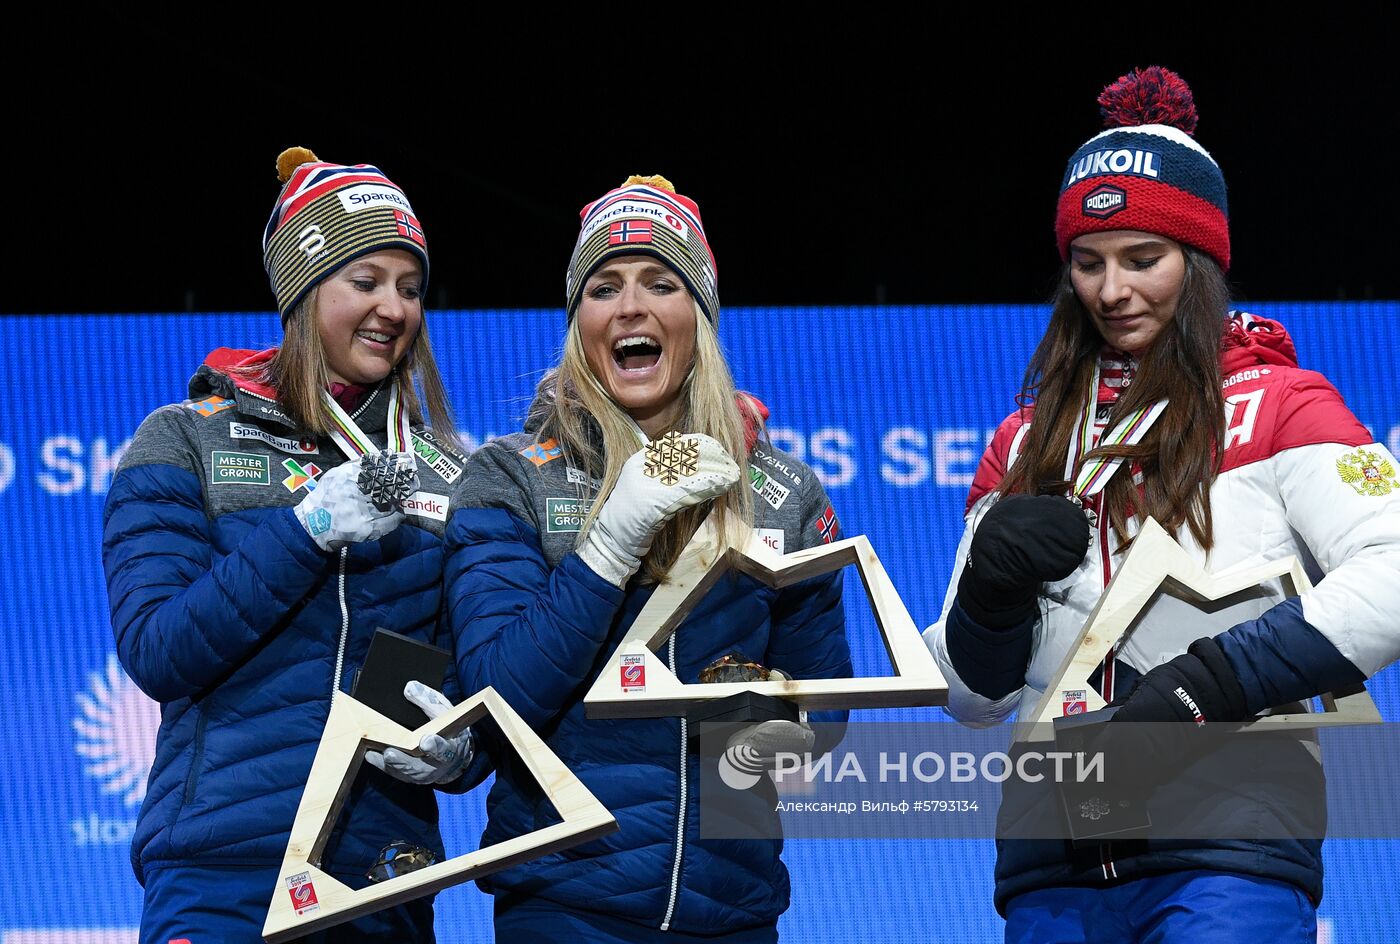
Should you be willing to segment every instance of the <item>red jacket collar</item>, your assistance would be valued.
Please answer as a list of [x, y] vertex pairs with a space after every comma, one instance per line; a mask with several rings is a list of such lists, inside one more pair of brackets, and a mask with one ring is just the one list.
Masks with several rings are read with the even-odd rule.
[[1226, 327], [1221, 349], [1221, 362], [1222, 376], [1227, 377], [1239, 370], [1261, 364], [1292, 367], [1298, 366], [1296, 349], [1286, 329], [1277, 321], [1241, 312], [1232, 312]]
[[[222, 347], [213, 351], [206, 357], [204, 364], [227, 377], [239, 389], [273, 400], [278, 400], [276, 389], [262, 380], [266, 375], [266, 367], [277, 352], [277, 347], [257, 351]], [[369, 385], [332, 383], [330, 389], [331, 395], [347, 409], [355, 409], [373, 387]]]
[[752, 394], [742, 391], [736, 391], [736, 401], [747, 401], [754, 409], [761, 419], [755, 420], [748, 410], [743, 409], [741, 404], [740, 414], [743, 421], [746, 451], [751, 452], [756, 444], [760, 435], [762, 426], [770, 418], [770, 412], [764, 403]]
[[206, 357], [204, 364], [226, 376], [240, 389], [273, 400], [277, 399], [276, 389], [260, 380], [265, 376], [265, 368], [278, 351], [277, 347], [257, 351], [222, 347], [214, 350]]

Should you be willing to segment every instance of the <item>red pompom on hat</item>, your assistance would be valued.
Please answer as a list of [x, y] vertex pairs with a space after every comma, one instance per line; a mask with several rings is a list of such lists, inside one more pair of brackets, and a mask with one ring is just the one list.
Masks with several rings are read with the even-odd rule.
[[1118, 230], [1137, 230], [1159, 234], [1202, 250], [1228, 271], [1230, 259], [1227, 193], [1222, 173], [1209, 153], [1193, 138], [1199, 120], [1191, 89], [1179, 75], [1158, 65], [1128, 73], [1104, 89], [1098, 98], [1106, 130], [1090, 139], [1072, 155], [1060, 187], [1056, 220], [1057, 243], [1062, 259], [1068, 260], [1070, 242], [1084, 233]]
[[1156, 65], [1128, 74], [1106, 87], [1097, 98], [1106, 128], [1131, 127], [1152, 124], [1171, 125], [1193, 136], [1199, 119], [1190, 88], [1178, 74]]

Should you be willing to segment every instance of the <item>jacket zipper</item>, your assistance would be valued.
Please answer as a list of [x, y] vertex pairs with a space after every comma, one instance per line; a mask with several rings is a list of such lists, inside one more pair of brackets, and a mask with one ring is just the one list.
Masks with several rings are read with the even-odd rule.
[[207, 716], [200, 704], [196, 703], [193, 708], [198, 714], [194, 738], [194, 747], [189, 774], [185, 786], [183, 804], [187, 806], [193, 801], [204, 749], [205, 732]]
[[[331, 696], [332, 706], [339, 692], [350, 621], [346, 598], [346, 567], [349, 547], [341, 549], [339, 568], [338, 596], [342, 619], [341, 629], [338, 642]], [[380, 388], [376, 388], [352, 414], [352, 418], [358, 418], [376, 398]], [[275, 400], [245, 389], [235, 384], [237, 391], [264, 401], [276, 404]]]
[[[351, 419], [357, 419], [369, 406], [376, 398], [380, 390], [377, 386], [351, 415]], [[280, 406], [278, 401], [239, 386], [235, 383], [235, 392], [240, 393], [265, 402]]]
[[[680, 731], [679, 760], [680, 783], [675, 857], [673, 864], [670, 892], [667, 909], [659, 929], [667, 932], [677, 904], [681, 869], [687, 800], [687, 742], [688, 730], [687, 719], [682, 715]], [[674, 674], [676, 663], [676, 635], [673, 631], [669, 641], [668, 650], [669, 667]]]
[[[1103, 585], [1106, 590], [1112, 575], [1108, 536], [1109, 520], [1105, 502], [1101, 500], [1099, 520], [1099, 540], [1103, 581]], [[1112, 842], [1105, 842], [1100, 847], [1102, 871], [1105, 881], [1118, 877], [1112, 853]], [[1116, 659], [1116, 646], [1108, 653], [1108, 660]], [[1111, 669], [1105, 664], [1105, 673], [1111, 673]], [[1109, 688], [1109, 700], [1113, 697]], [[1112, 674], [1107, 676], [1111, 683]]]
[[348, 547], [343, 547], [340, 552], [338, 584], [338, 598], [342, 619], [335, 664], [333, 684], [331, 691], [331, 702], [333, 706], [339, 693], [350, 620], [346, 599], [346, 570], [348, 554]]

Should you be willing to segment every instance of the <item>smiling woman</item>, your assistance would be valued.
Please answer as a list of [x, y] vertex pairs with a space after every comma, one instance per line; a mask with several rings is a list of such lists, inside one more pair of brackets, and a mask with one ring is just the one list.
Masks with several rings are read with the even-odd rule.
[[[567, 326], [561, 362], [542, 379], [523, 432], [492, 441], [474, 453], [466, 470], [468, 506], [449, 529], [449, 614], [464, 688], [495, 687], [618, 819], [621, 830], [607, 838], [495, 874], [482, 884], [495, 895], [497, 940], [772, 942], [790, 894], [778, 841], [703, 839], [698, 834], [699, 761], [683, 719], [592, 720], [581, 699], [599, 673], [620, 670], [608, 657], [706, 516], [737, 541], [759, 526], [781, 553], [835, 540], [839, 528], [821, 483], [808, 467], [761, 441], [766, 410], [753, 398], [737, 392], [717, 339], [716, 269], [697, 206], [662, 177], [635, 177], [586, 206], [567, 279]], [[795, 678], [829, 678], [851, 674], [838, 573], [775, 591], [742, 574], [723, 582], [670, 638], [664, 659], [681, 680], [695, 683], [703, 668], [734, 652]], [[530, 780], [485, 731], [481, 743], [500, 758], [483, 846], [529, 832], [548, 820]], [[800, 721], [772, 721], [746, 728], [739, 738], [765, 764], [780, 750], [826, 749], [835, 736]], [[657, 474], [645, 447], [663, 437], [693, 460], [672, 477]], [[760, 468], [773, 477], [779, 492], [749, 488]], [[840, 721], [845, 713], [823, 712], [811, 721]]]
[[388, 249], [356, 259], [325, 280], [316, 290], [316, 307], [328, 378], [335, 384], [373, 384], [382, 381], [406, 355], [417, 338], [422, 322], [421, 284], [423, 279], [421, 262], [406, 250]]
[[588, 278], [577, 315], [578, 329], [588, 366], [610, 397], [632, 417], [649, 437], [655, 437], [679, 421], [684, 404], [678, 396], [683, 383], [688, 379], [694, 358], [698, 308], [675, 272], [651, 257], [624, 255], [611, 258]]
[[[103, 554], [119, 658], [130, 678], [161, 705], [162, 721], [149, 786], [133, 840], [132, 859], [145, 890], [141, 941], [258, 941], [272, 895], [298, 891], [274, 888], [294, 815], [333, 699], [349, 688], [378, 625], [426, 642], [439, 642], [442, 548], [447, 515], [420, 509], [455, 509], [460, 485], [414, 457], [416, 441], [450, 453], [454, 434], [425, 330], [421, 299], [429, 268], [426, 240], [405, 194], [374, 166], [325, 163], [303, 149], [290, 149], [277, 162], [283, 186], [264, 236], [264, 257], [286, 333], [280, 347], [268, 351], [216, 350], [193, 375], [190, 400], [154, 411], [140, 426], [113, 479], [106, 506]], [[424, 758], [373, 752], [346, 805], [347, 819], [329, 843], [322, 867], [353, 888], [363, 887], [383, 848], [401, 842], [443, 856], [434, 794], [423, 786], [461, 779], [471, 755], [470, 737], [423, 742]], [[432, 900], [423, 898], [338, 927], [335, 940], [432, 940]], [[432, 692], [416, 702], [431, 713], [441, 697]]]

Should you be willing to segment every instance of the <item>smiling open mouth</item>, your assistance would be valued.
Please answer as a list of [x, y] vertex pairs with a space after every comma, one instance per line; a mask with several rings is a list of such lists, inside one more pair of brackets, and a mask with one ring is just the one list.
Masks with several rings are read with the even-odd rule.
[[662, 351], [661, 345], [652, 338], [635, 336], [620, 339], [614, 344], [612, 352], [615, 363], [623, 370], [628, 371], [644, 370], [658, 364]]

